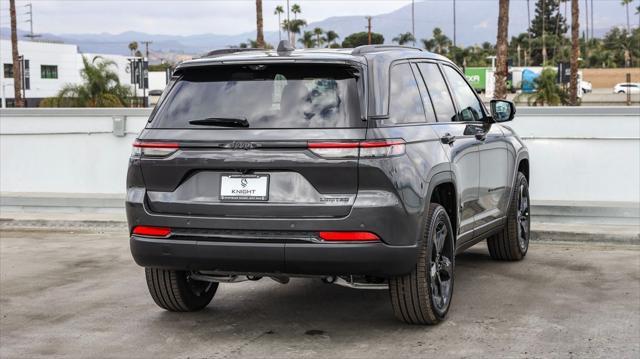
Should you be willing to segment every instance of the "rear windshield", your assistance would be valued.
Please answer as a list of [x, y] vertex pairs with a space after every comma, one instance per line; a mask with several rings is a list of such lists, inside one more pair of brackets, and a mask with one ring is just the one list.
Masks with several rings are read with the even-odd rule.
[[227, 65], [193, 69], [188, 69], [177, 81], [160, 105], [150, 124], [151, 128], [221, 128], [211, 126], [217, 120], [243, 121], [244, 127], [255, 128], [329, 128], [364, 127], [360, 114], [358, 70], [353, 67], [336, 65], [282, 64], [266, 64], [264, 65]]

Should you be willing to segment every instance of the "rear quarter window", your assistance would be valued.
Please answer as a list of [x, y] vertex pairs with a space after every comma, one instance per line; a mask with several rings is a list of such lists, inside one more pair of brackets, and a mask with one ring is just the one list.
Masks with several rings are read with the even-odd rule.
[[281, 64], [259, 64], [255, 65], [226, 65], [187, 69], [176, 82], [160, 105], [150, 122], [149, 127], [170, 129], [185, 128], [216, 128], [210, 126], [191, 124], [191, 121], [215, 118], [247, 120], [250, 128], [332, 128], [365, 127], [365, 122], [361, 120], [359, 95], [360, 77], [359, 69], [349, 66], [337, 65]]

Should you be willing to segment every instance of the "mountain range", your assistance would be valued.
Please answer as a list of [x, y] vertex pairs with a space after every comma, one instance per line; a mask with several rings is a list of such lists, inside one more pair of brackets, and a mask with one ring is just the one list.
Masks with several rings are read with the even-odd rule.
[[[132, 41], [148, 40], [153, 42], [150, 47], [150, 52], [156, 54], [155, 58], [163, 57], [163, 54], [187, 54], [198, 55], [215, 48], [236, 46], [255, 37], [255, 31], [240, 33], [236, 35], [200, 34], [182, 36], [163, 34], [152, 34], [135, 31], [129, 31], [118, 34], [105, 33], [93, 34], [57, 34], [43, 33], [40, 40], [64, 42], [78, 45], [80, 51], [90, 53], [130, 54], [127, 45]], [[459, 1], [457, 7], [456, 41], [458, 45], [466, 46], [487, 41], [495, 43], [497, 24], [498, 1], [475, 0], [477, 1]], [[453, 39], [453, 19], [452, 1], [432, 1], [415, 2], [415, 31], [417, 39], [429, 38], [434, 27], [441, 27], [446, 35]], [[407, 5], [392, 12], [375, 16], [372, 21], [373, 32], [383, 33], [386, 43], [392, 43], [392, 38], [401, 33], [411, 31], [411, 5]], [[337, 32], [341, 39], [354, 32], [365, 31], [366, 19], [362, 16], [341, 15], [337, 6], [336, 16], [310, 23], [304, 30], [311, 30], [317, 27]], [[608, 3], [596, 2], [595, 31], [596, 36], [601, 36], [613, 26], [619, 26], [625, 23], [624, 11], [616, 0]], [[511, 1], [509, 32], [510, 36], [526, 31], [527, 25], [527, 17], [526, 2], [522, 1]], [[273, 45], [277, 45], [279, 37], [277, 29], [265, 29], [265, 40]], [[8, 28], [0, 28], [0, 37], [8, 38], [10, 33]], [[21, 38], [27, 33], [23, 31], [18, 31]], [[533, 0], [530, 14], [533, 16]]]

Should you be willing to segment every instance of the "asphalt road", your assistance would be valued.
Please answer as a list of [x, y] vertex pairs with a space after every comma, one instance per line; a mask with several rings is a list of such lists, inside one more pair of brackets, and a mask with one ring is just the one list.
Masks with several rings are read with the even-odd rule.
[[296, 357], [350, 358], [459, 357], [597, 357], [636, 358], [640, 357], [640, 247], [618, 245], [533, 243], [526, 259], [518, 264], [491, 261], [484, 245], [479, 245], [458, 257], [455, 288], [451, 311], [446, 322], [434, 327], [407, 326], [393, 319], [387, 291], [362, 291], [324, 284], [317, 280], [297, 279], [284, 286], [269, 280], [222, 285], [210, 306], [202, 312], [183, 314], [168, 313], [157, 308], [148, 294], [142, 269], [134, 264], [129, 253], [126, 234], [121, 232], [90, 233], [3, 231], [0, 236], [0, 358], [14, 358], [54, 356], [65, 357], [163, 358], [168, 357], [197, 358]]

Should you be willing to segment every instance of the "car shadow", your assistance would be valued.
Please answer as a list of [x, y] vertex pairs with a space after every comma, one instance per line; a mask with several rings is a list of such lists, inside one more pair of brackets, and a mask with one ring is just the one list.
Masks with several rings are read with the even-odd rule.
[[[245, 331], [252, 331], [256, 335], [275, 337], [279, 334], [296, 334], [310, 336], [322, 336], [338, 333], [355, 328], [376, 328], [375, 330], [427, 331], [437, 327], [421, 326], [409, 326], [399, 321], [393, 316], [388, 292], [384, 290], [360, 290], [322, 283], [319, 279], [294, 278], [286, 286], [264, 278], [260, 281], [229, 284], [221, 284], [211, 304], [201, 312], [187, 313], [174, 313], [158, 310], [150, 319], [160, 327], [173, 330], [189, 329], [192, 335], [215, 336], [236, 335]], [[465, 287], [473, 283], [473, 272], [476, 267], [482, 267], [492, 261], [485, 249], [474, 249], [456, 256], [456, 285], [452, 307], [458, 305], [456, 294], [467, 297]]]

